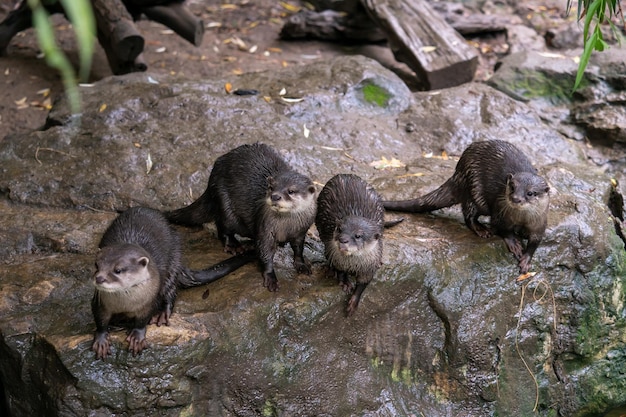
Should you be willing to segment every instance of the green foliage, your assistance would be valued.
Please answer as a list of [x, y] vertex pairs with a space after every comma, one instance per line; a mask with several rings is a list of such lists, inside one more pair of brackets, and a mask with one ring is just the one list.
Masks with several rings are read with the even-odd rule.
[[[607, 45], [603, 38], [601, 30], [601, 26], [608, 23], [614, 30], [614, 26], [611, 19], [616, 15], [621, 13], [621, 6], [619, 0], [578, 0], [577, 7], [577, 17], [579, 21], [584, 20], [583, 32], [584, 46], [583, 54], [581, 56], [573, 91], [579, 87], [593, 50], [600, 51], [604, 51]], [[572, 5], [572, 0], [567, 0], [567, 7], [568, 13]]]
[[[27, 0], [33, 15], [33, 25], [36, 30], [38, 42], [49, 66], [59, 71], [61, 75], [72, 113], [78, 113], [80, 109], [80, 98], [78, 93], [77, 78], [74, 69], [66, 56], [57, 44], [52, 26], [49, 20], [49, 16], [43, 4], [50, 4], [51, 0]], [[94, 47], [95, 22], [90, 0], [59, 0], [74, 28], [79, 49], [80, 65], [80, 80], [87, 80], [90, 70]]]

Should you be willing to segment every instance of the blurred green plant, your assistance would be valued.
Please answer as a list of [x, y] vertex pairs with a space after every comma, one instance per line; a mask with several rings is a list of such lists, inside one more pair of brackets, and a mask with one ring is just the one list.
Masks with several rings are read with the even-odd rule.
[[[608, 24], [615, 32], [616, 30], [612, 20], [614, 16], [621, 15], [623, 20], [624, 18], [621, 7], [620, 0], [578, 0], [577, 5], [577, 18], [579, 21], [584, 20], [583, 31], [584, 48], [581, 56], [573, 90], [575, 91], [579, 86], [582, 80], [586, 68], [593, 50], [600, 51], [604, 51], [607, 45], [603, 38], [601, 26]], [[573, 0], [567, 0], [567, 13], [571, 11]]]
[[[95, 40], [95, 20], [90, 0], [27, 0], [33, 16], [33, 24], [41, 51], [45, 55], [46, 63], [60, 73], [72, 114], [79, 113], [81, 106], [78, 88], [78, 82], [87, 80], [90, 72]], [[79, 59], [80, 63], [78, 77], [72, 65], [66, 55], [57, 44], [54, 29], [49, 19], [49, 14], [44, 6], [58, 2], [61, 4], [74, 30], [79, 49]]]

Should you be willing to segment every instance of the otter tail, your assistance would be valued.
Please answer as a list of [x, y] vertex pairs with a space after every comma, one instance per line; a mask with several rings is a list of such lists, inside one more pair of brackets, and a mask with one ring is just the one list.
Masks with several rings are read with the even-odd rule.
[[185, 273], [181, 274], [178, 283], [180, 288], [189, 288], [198, 286], [213, 282], [225, 276], [257, 258], [256, 251], [254, 250], [250, 250], [243, 253], [231, 257], [208, 268], [201, 270], [186, 270]]
[[210, 222], [214, 220], [213, 211], [212, 209], [213, 205], [206, 191], [205, 193], [191, 204], [185, 207], [171, 211], [167, 211], [163, 213], [166, 218], [170, 223], [186, 226], [201, 226], [202, 224]]
[[423, 196], [411, 200], [393, 201], [383, 201], [383, 207], [387, 210], [417, 213], [429, 212], [434, 210], [451, 206], [460, 202], [459, 196], [461, 191], [457, 189], [452, 178], [451, 178], [438, 188], [431, 192]]

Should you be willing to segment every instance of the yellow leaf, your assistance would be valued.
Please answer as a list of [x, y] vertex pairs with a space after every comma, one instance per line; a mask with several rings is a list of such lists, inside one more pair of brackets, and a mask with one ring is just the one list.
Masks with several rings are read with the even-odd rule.
[[232, 84], [228, 82], [224, 85], [226, 93], [230, 94], [232, 90]]
[[299, 6], [293, 5], [289, 3], [284, 2], [280, 2], [281, 6], [287, 10], [291, 12], [296, 13], [300, 11], [301, 9], [301, 7]]
[[380, 160], [371, 162], [369, 165], [377, 169], [396, 168], [405, 167], [406, 165], [394, 157], [390, 160], [385, 157], [386, 156], [382, 156]]
[[238, 7], [237, 5], [233, 4], [223, 4], [219, 7], [224, 10], [230, 10], [237, 9]]
[[102, 112], [107, 108], [107, 104], [103, 104], [99, 107], [99, 111], [100, 113]]
[[429, 53], [434, 51], [438, 48], [435, 46], [424, 46], [420, 48], [422, 52]]
[[270, 103], [272, 100], [270, 96], [264, 96], [263, 99], [268, 103]]

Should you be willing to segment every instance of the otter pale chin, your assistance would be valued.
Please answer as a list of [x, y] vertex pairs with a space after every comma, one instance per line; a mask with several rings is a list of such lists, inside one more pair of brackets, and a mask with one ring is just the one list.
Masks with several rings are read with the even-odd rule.
[[[489, 237], [493, 234], [502, 237], [508, 249], [515, 256], [521, 274], [528, 272], [532, 258], [545, 233], [549, 203], [549, 185], [537, 172], [523, 152], [512, 144], [501, 140], [490, 140], [472, 143], [462, 154], [451, 178], [438, 188], [431, 192], [411, 200], [395, 201], [384, 201], [383, 206], [388, 210], [418, 213], [428, 212], [461, 203], [465, 224], [480, 237]], [[484, 225], [478, 220], [481, 215], [490, 216], [490, 228]], [[523, 246], [523, 240], [527, 240], [526, 247]]]

